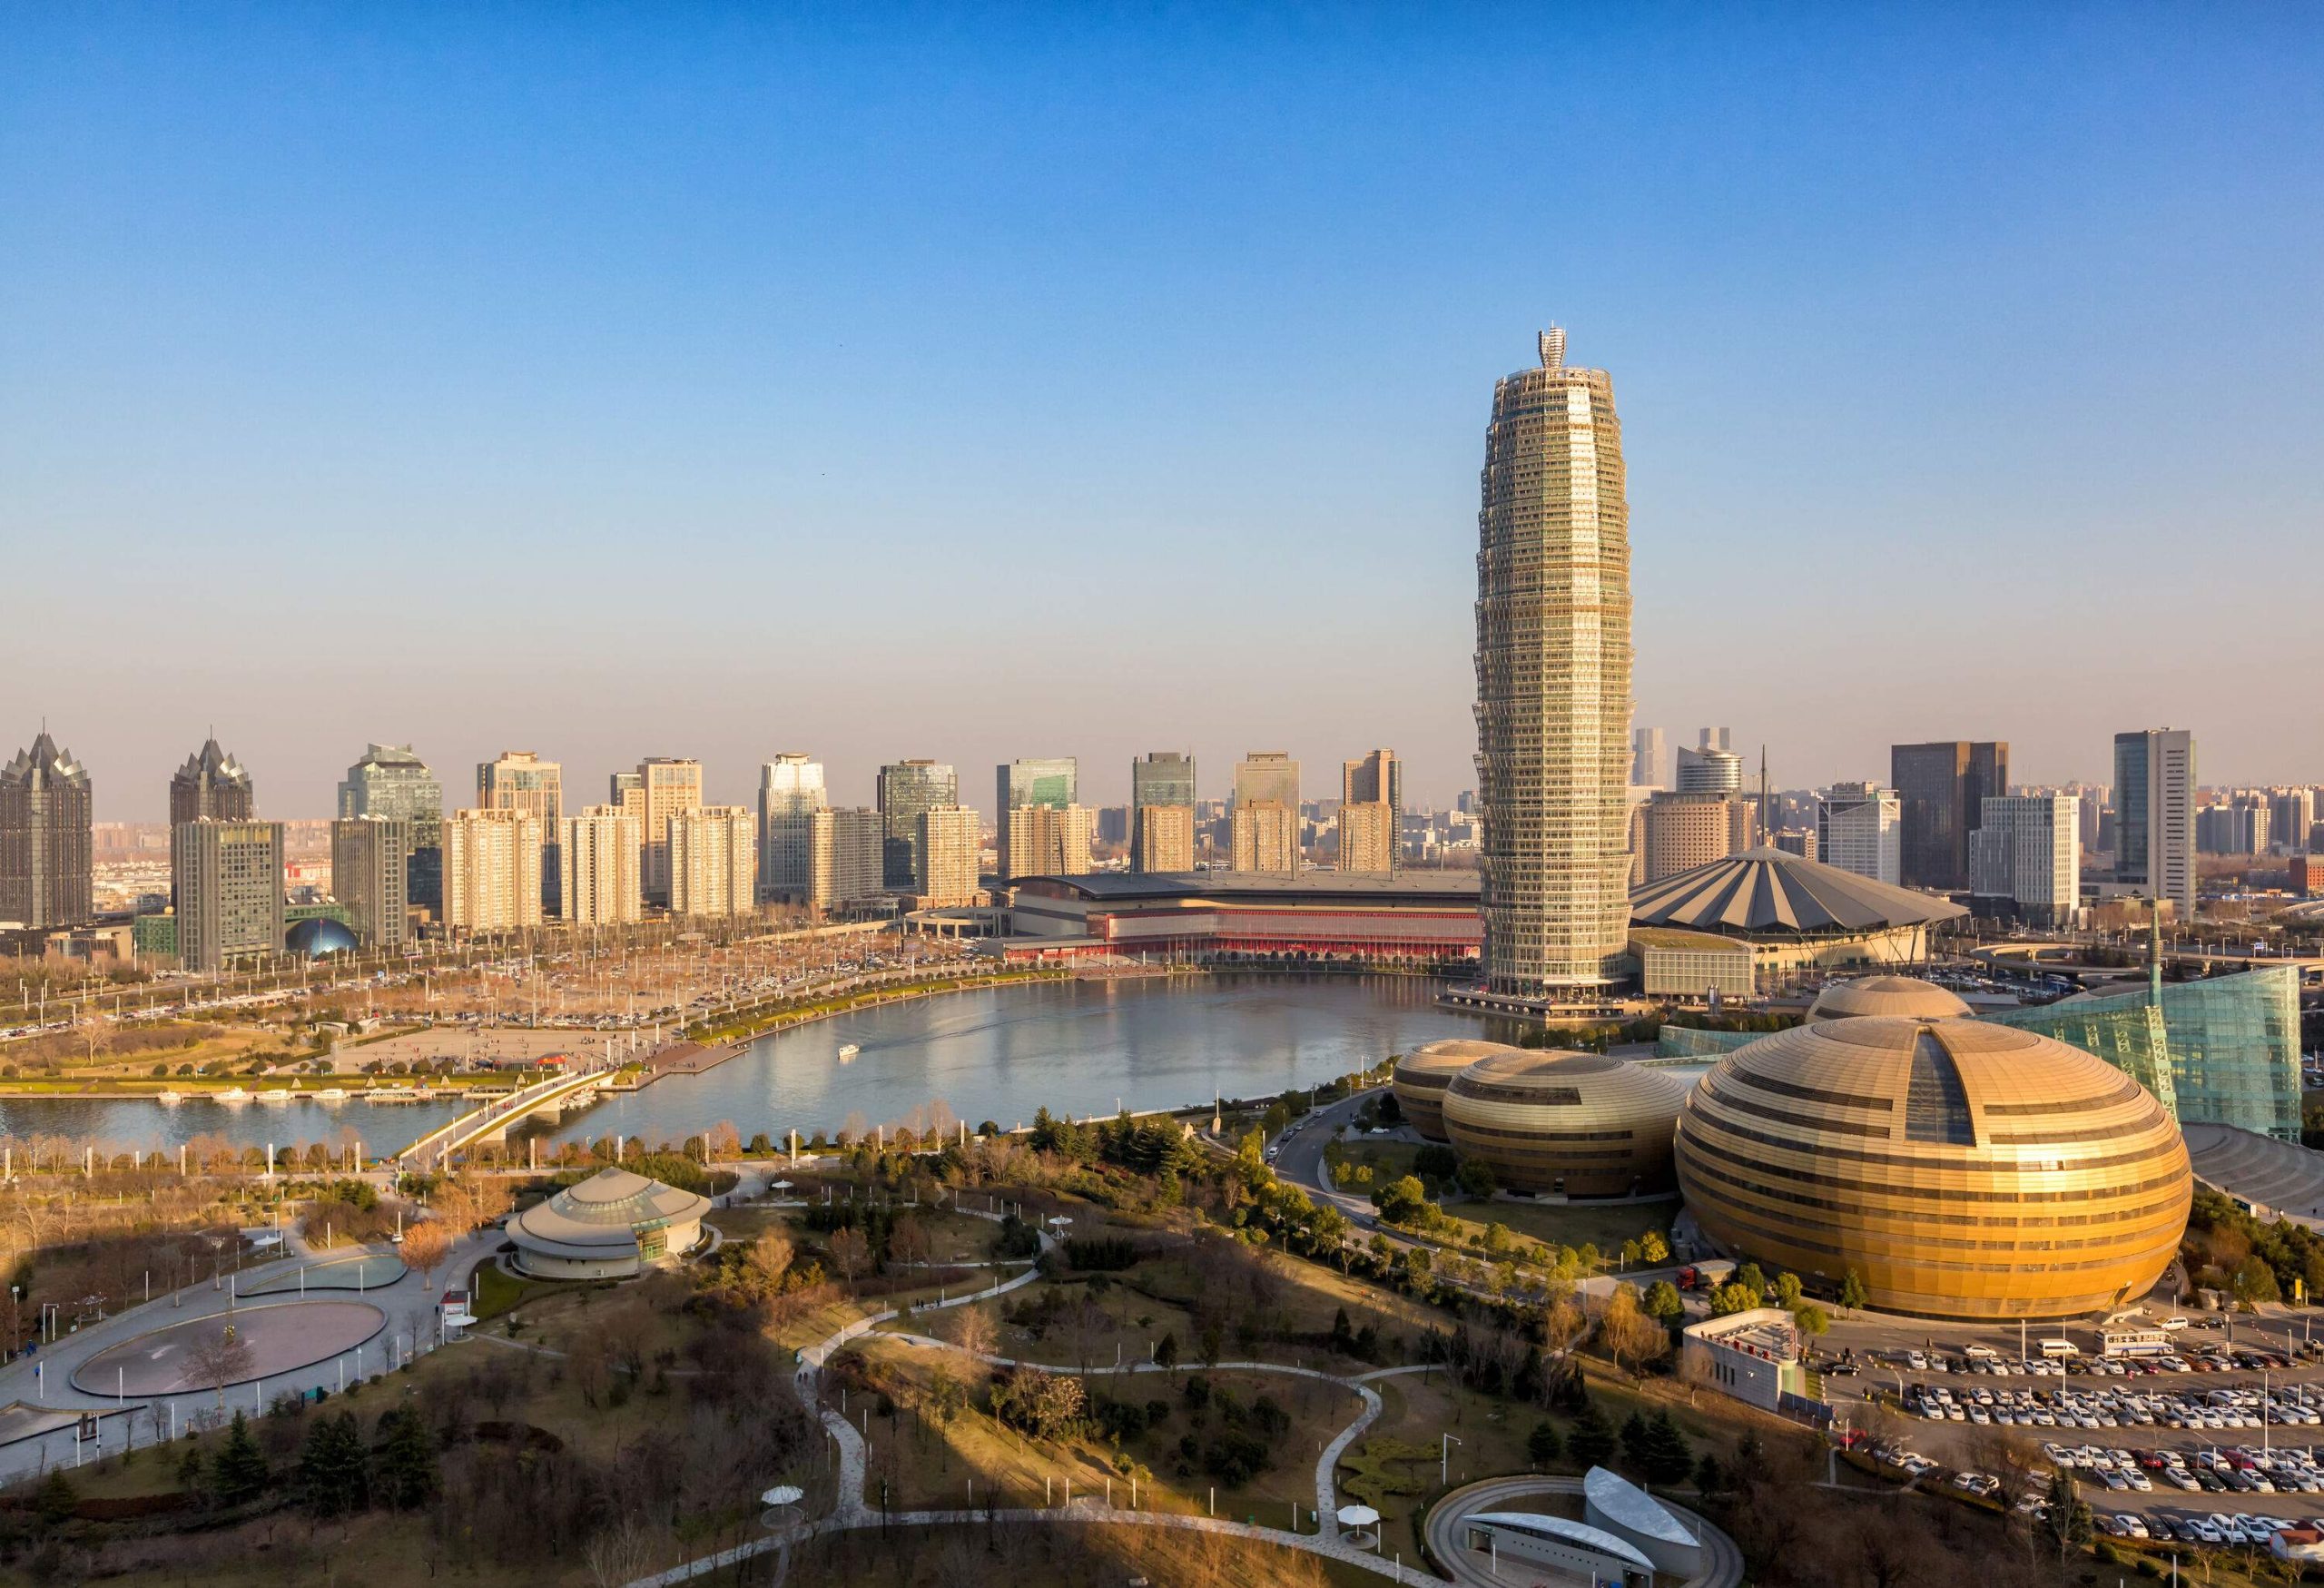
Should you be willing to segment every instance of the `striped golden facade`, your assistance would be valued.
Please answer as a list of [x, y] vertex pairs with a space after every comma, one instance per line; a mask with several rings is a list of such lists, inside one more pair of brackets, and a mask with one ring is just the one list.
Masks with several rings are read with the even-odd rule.
[[1392, 1077], [1392, 1090], [1404, 1117], [1425, 1139], [1442, 1144], [1448, 1140], [1442, 1119], [1441, 1108], [1443, 1093], [1454, 1077], [1481, 1058], [1520, 1050], [1502, 1044], [1470, 1039], [1445, 1039], [1425, 1044], [1399, 1059]]
[[1442, 1115], [1446, 1134], [1462, 1159], [1490, 1165], [1502, 1188], [1543, 1195], [1619, 1197], [1667, 1191], [1672, 1187], [1672, 1141], [1675, 1121], [1688, 1092], [1683, 1080], [1604, 1053], [1510, 1050], [1477, 1060], [1456, 1075], [1442, 1097]]
[[1676, 1145], [1678, 1180], [1702, 1230], [1728, 1251], [1836, 1288], [1850, 1268], [1862, 1277], [1876, 1308], [1958, 1320], [2058, 1318], [2105, 1309], [2146, 1292], [2171, 1261], [2188, 1219], [2192, 1187], [2190, 1159], [2176, 1123], [2148, 1090], [2100, 1059], [2051, 1039], [1977, 1021], [1869, 1016], [1813, 1023], [1768, 1036], [1727, 1056], [1695, 1090], [1679, 1117]]
[[1819, 991], [1806, 1018], [1810, 1021], [1872, 1016], [1899, 1016], [1924, 1020], [1967, 1017], [1972, 1011], [1965, 1001], [1950, 991], [1925, 979], [1900, 975], [1878, 975], [1830, 982]]

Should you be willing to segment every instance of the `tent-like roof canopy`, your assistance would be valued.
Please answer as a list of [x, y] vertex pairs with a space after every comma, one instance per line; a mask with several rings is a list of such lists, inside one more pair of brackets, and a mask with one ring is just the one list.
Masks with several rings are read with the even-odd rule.
[[1758, 935], [1823, 937], [1871, 932], [1959, 918], [1967, 911], [1945, 899], [1884, 883], [1782, 851], [1758, 847], [1646, 885], [1632, 893], [1632, 919], [1638, 924]]

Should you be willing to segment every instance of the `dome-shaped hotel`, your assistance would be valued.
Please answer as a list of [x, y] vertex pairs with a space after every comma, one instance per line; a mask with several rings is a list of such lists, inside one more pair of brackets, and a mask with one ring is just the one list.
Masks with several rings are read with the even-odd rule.
[[1503, 1049], [1461, 1070], [1442, 1094], [1442, 1121], [1452, 1144], [1463, 1159], [1489, 1165], [1500, 1185], [1514, 1190], [1573, 1197], [1622, 1197], [1669, 1190], [1674, 1123], [1687, 1095], [1687, 1084], [1675, 1077], [1604, 1053]]
[[2193, 1181], [2178, 1124], [2144, 1088], [2099, 1058], [2046, 1037], [1975, 1021], [1866, 1015], [1820, 1021], [1762, 1038], [1725, 1057], [1694, 1090], [1678, 1118], [1676, 1175], [1697, 1222], [1726, 1251], [1835, 1287], [1854, 1268], [1876, 1308], [1945, 1319], [2054, 1318], [2104, 1310], [2146, 1292], [2171, 1261], [2187, 1220]]

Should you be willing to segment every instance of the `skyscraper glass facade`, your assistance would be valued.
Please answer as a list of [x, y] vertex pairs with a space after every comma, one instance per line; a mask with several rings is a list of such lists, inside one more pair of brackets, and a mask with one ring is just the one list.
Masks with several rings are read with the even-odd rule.
[[441, 907], [443, 791], [440, 783], [411, 747], [372, 744], [349, 771], [339, 789], [339, 818], [372, 817], [409, 824], [405, 893], [409, 902], [439, 912]]
[[883, 765], [877, 775], [876, 802], [883, 824], [883, 882], [886, 886], [909, 891], [917, 887], [921, 865], [921, 814], [932, 809], [958, 805], [958, 781], [954, 767], [931, 760], [914, 759]]

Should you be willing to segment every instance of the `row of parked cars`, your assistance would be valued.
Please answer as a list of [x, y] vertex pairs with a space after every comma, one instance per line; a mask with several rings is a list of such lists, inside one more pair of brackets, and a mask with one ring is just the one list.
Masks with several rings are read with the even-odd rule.
[[2137, 1357], [2094, 1357], [2010, 1359], [1999, 1356], [1950, 1356], [1913, 1351], [1896, 1354], [1892, 1364], [1911, 1371], [1997, 1376], [2066, 1377], [2078, 1376], [2129, 1378], [2150, 1376], [2284, 1369], [2290, 1361], [2283, 1354], [2260, 1348], [2211, 1344], [2163, 1355]]
[[1927, 1420], [2047, 1428], [2084, 1429], [2142, 1426], [2212, 1432], [2263, 1426], [2324, 1426], [2324, 1386], [2286, 1385], [2263, 1389], [2255, 1384], [2203, 1390], [1955, 1388], [1939, 1385], [1911, 1385], [1905, 1390], [1904, 1407]]
[[2214, 1512], [2205, 1515], [2157, 1514], [2093, 1514], [2093, 1525], [2103, 1534], [2118, 1538], [2214, 1545], [2267, 1547], [2275, 1534], [2324, 1527], [2324, 1519], [2302, 1520]]

